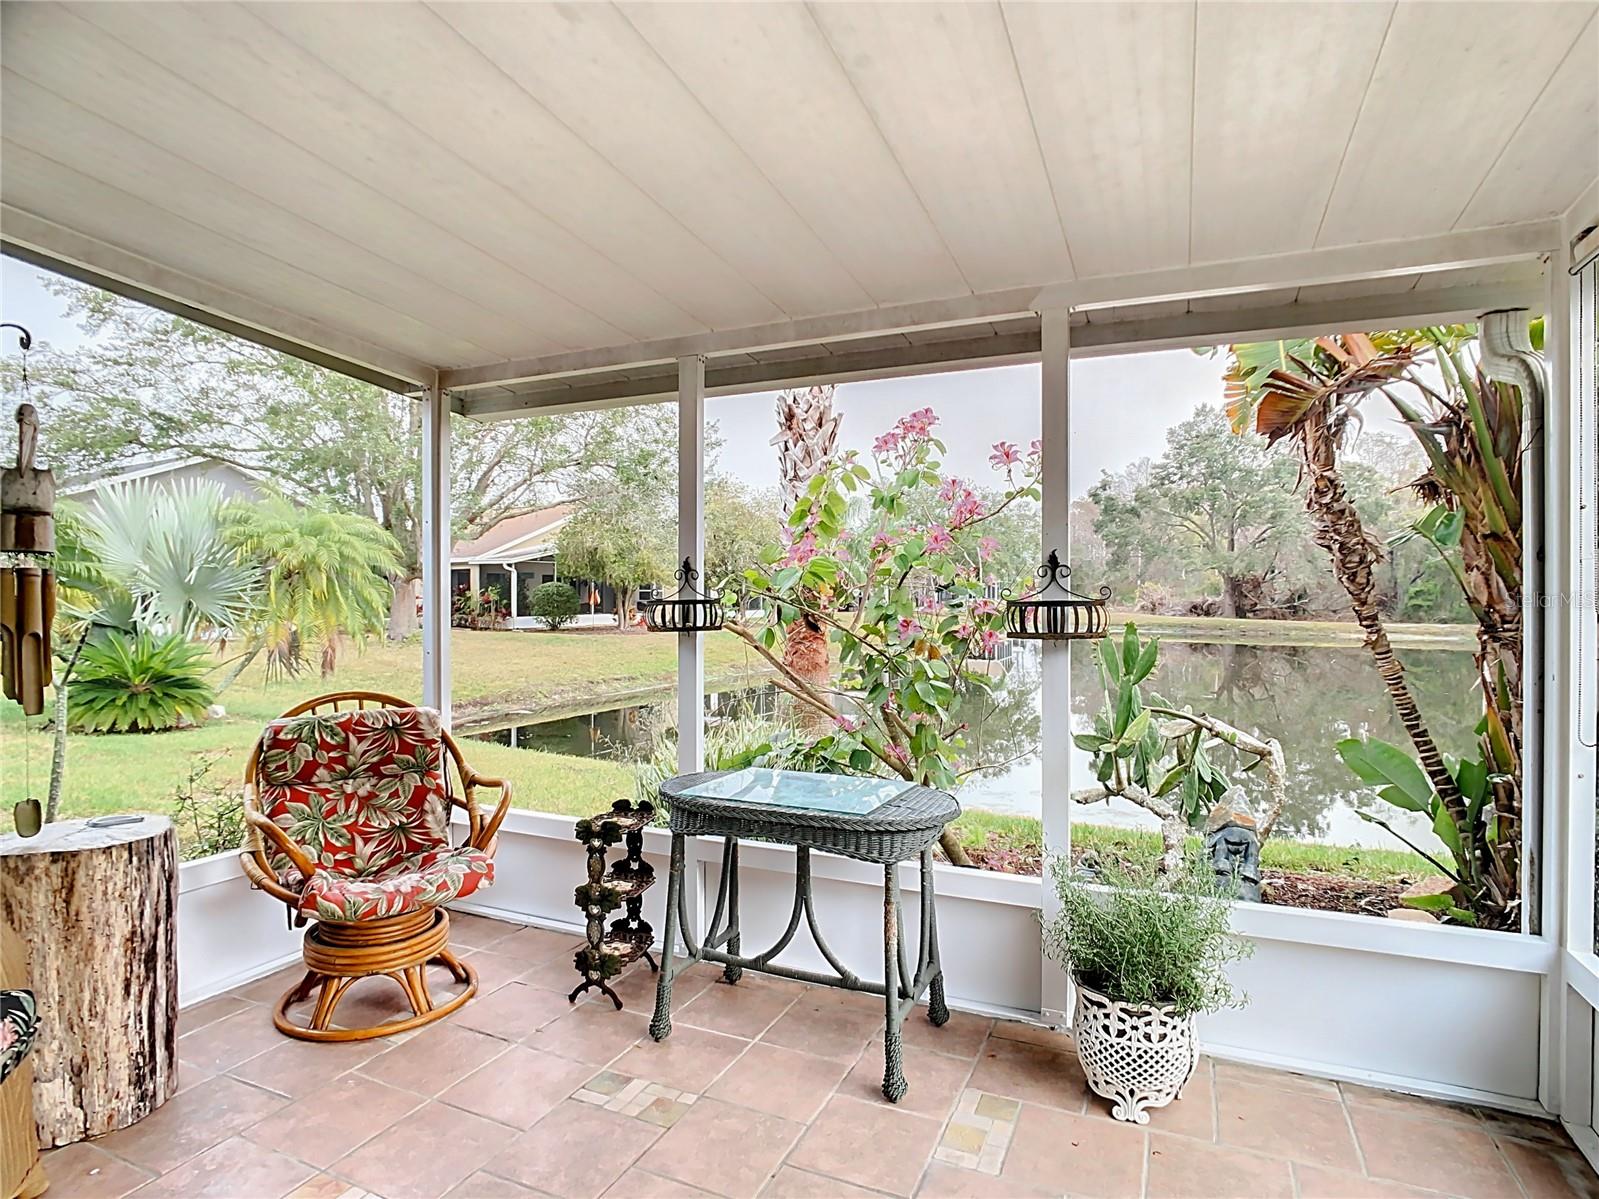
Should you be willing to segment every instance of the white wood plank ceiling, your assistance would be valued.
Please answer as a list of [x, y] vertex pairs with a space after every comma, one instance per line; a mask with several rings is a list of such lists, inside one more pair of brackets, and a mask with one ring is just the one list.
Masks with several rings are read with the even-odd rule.
[[[1038, 288], [1081, 280], [1528, 223], [1562, 215], [1599, 176], [1599, 30], [1594, 3], [1199, 3], [297, 4], [5, 3], [0, 13], [0, 230], [13, 250], [81, 264], [270, 332], [341, 349], [354, 359], [493, 373], [494, 364]], [[1377, 290], [1409, 291], [1424, 283], [1415, 273], [1384, 280]], [[1227, 298], [1175, 302], [1186, 313], [1238, 303]], [[1287, 286], [1256, 301], [1293, 304], [1299, 289]]]

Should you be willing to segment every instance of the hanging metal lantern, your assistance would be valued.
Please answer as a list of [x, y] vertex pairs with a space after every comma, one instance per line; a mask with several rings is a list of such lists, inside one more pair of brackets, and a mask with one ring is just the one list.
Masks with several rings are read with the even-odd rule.
[[1013, 639], [1062, 640], [1099, 638], [1106, 633], [1108, 626], [1107, 601], [1112, 593], [1108, 587], [1102, 587], [1098, 597], [1091, 597], [1072, 590], [1066, 585], [1072, 570], [1059, 560], [1057, 552], [1052, 550], [1045, 563], [1035, 572], [1041, 582], [1033, 590], [1013, 599], [1006, 595], [1006, 635]]
[[721, 597], [703, 593], [693, 586], [700, 574], [692, 566], [690, 559], [686, 558], [674, 575], [680, 585], [677, 591], [669, 595], [652, 599], [644, 605], [644, 614], [647, 627], [654, 632], [687, 633], [721, 630], [725, 621]]
[[[44, 690], [52, 678], [51, 633], [56, 607], [54, 564], [55, 544], [53, 515], [55, 483], [52, 471], [34, 467], [39, 422], [33, 404], [25, 402], [17, 408], [18, 442], [16, 466], [0, 471], [0, 679], [5, 697], [18, 702], [27, 716], [43, 712]], [[26, 353], [31, 347], [31, 335], [20, 326], [6, 325], [18, 330], [23, 356], [22, 386], [27, 394]]]

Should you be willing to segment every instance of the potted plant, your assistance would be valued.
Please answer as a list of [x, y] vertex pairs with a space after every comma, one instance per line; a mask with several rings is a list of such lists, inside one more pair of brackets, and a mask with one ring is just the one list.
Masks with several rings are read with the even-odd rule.
[[1224, 971], [1227, 963], [1248, 956], [1254, 948], [1231, 934], [1227, 902], [1217, 896], [1211, 878], [1194, 862], [1170, 874], [1111, 866], [1100, 868], [1097, 884], [1078, 875], [1070, 862], [1060, 858], [1052, 864], [1061, 911], [1045, 928], [1046, 952], [1069, 971], [1075, 986], [1073, 1036], [1089, 1087], [1112, 1103], [1113, 1118], [1147, 1124], [1147, 1108], [1164, 1106], [1180, 1097], [1199, 1055], [1193, 1026], [1198, 1013], [1243, 1004]]

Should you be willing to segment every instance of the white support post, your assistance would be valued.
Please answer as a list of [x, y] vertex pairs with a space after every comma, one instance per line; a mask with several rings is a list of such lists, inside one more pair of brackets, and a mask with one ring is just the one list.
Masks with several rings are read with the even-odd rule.
[[[1070, 518], [1071, 498], [1069, 417], [1070, 313], [1066, 308], [1041, 312], [1042, 524], [1041, 560], [1055, 550], [1063, 561], [1070, 562]], [[1042, 642], [1042, 816], [1045, 862], [1043, 900], [1043, 919], [1052, 921], [1059, 909], [1059, 901], [1049, 880], [1049, 860], [1070, 855], [1071, 791], [1071, 642]], [[1064, 1023], [1067, 1018], [1068, 985], [1064, 970], [1048, 959], [1043, 962], [1042, 1014], [1050, 1023]]]
[[[701, 574], [698, 586], [707, 587], [711, 584], [704, 578], [704, 536], [703, 503], [705, 464], [704, 415], [704, 358], [697, 356], [678, 358], [678, 561], [688, 560]], [[703, 711], [704, 671], [703, 641], [699, 633], [678, 634], [678, 769], [683, 774], [704, 769], [704, 715]]]
[[423, 391], [421, 508], [422, 608], [423, 657], [422, 668], [423, 703], [439, 711], [446, 728], [451, 722], [450, 619], [451, 480], [450, 424], [451, 412], [447, 395], [436, 384]]

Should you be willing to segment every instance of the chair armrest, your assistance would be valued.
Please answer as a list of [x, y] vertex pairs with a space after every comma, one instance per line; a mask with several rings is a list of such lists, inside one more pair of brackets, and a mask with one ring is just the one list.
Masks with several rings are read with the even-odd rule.
[[259, 812], [247, 801], [244, 807], [244, 817], [250, 828], [262, 834], [272, 843], [273, 847], [284, 854], [305, 879], [309, 880], [316, 869], [315, 865], [306, 855], [273, 821]]
[[468, 843], [474, 848], [488, 851], [493, 844], [499, 828], [509, 808], [513, 791], [511, 783], [505, 780], [490, 778], [474, 774], [469, 785], [475, 788], [479, 786], [497, 788], [500, 792], [500, 799], [493, 812]]

